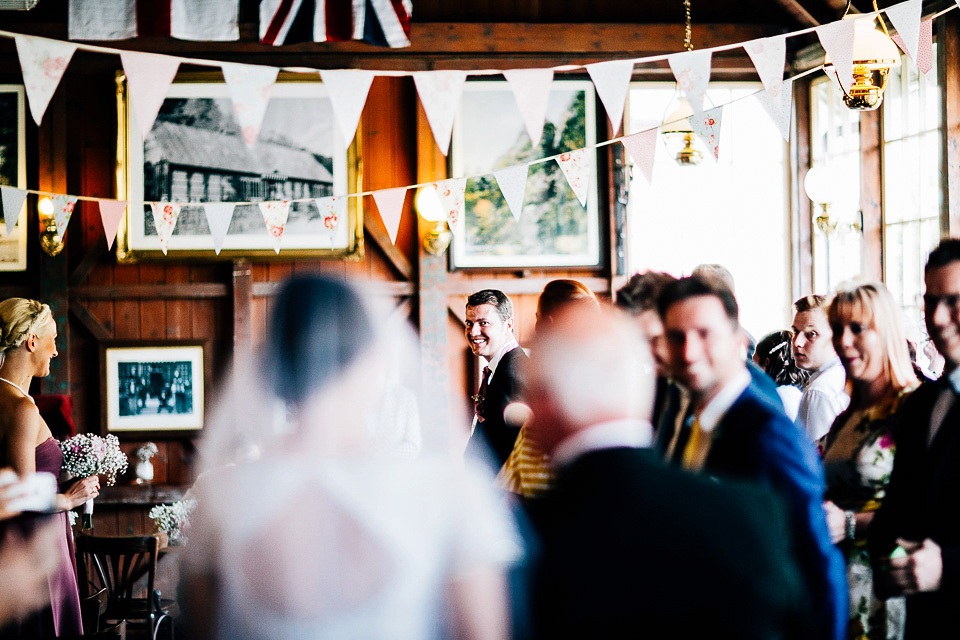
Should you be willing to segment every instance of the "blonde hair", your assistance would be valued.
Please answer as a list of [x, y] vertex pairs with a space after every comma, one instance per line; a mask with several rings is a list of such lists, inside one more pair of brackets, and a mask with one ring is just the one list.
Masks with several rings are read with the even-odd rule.
[[49, 306], [34, 300], [22, 298], [9, 298], [0, 302], [0, 354], [4, 354], [20, 346], [31, 335], [37, 335], [39, 330], [46, 324], [52, 320], [52, 312]]
[[[890, 293], [883, 284], [870, 282], [843, 284], [831, 301], [827, 313], [828, 319], [836, 340], [843, 333], [834, 327], [846, 321], [855, 321], [875, 329], [880, 337], [884, 369], [893, 391], [898, 393], [904, 389], [918, 384], [909, 355], [906, 339], [899, 311]], [[851, 394], [851, 405], [857, 400]]]

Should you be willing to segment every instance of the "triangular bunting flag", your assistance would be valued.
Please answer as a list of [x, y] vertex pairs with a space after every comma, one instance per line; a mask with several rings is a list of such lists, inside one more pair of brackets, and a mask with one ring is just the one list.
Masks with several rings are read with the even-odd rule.
[[667, 59], [670, 67], [673, 72], [679, 87], [688, 100], [694, 112], [699, 114], [703, 109], [703, 105], [711, 71], [711, 50], [695, 50], [669, 55]]
[[78, 198], [65, 195], [56, 195], [51, 198], [54, 210], [54, 219], [58, 234], [62, 237], [65, 233], [73, 212]]
[[908, 56], [916, 62], [919, 47], [922, 6], [922, 0], [909, 0], [890, 7], [884, 10], [897, 32], [895, 39]]
[[695, 115], [690, 118], [690, 123], [696, 134], [706, 145], [714, 160], [719, 160], [719, 148], [723, 107], [721, 106], [709, 109], [699, 116]]
[[633, 62], [629, 60], [616, 60], [593, 64], [589, 64], [585, 67], [593, 82], [599, 97], [609, 117], [612, 127], [613, 135], [617, 134], [621, 127], [624, 106], [634, 66]]
[[789, 79], [777, 88], [777, 94], [775, 95], [766, 90], [755, 93], [757, 99], [767, 112], [785, 140], [790, 141], [790, 126], [792, 107], [792, 86], [793, 80]]
[[64, 73], [71, 58], [77, 47], [71, 43], [24, 35], [16, 35], [15, 39], [21, 65], [25, 88], [33, 118], [39, 126], [46, 109]]
[[399, 188], [387, 189], [376, 191], [372, 194], [377, 206], [382, 221], [390, 238], [391, 243], [395, 244], [407, 189], [403, 187]]
[[108, 250], [112, 249], [117, 233], [119, 225], [122, 219], [127, 206], [127, 201], [105, 200], [99, 200], [99, 206], [101, 218], [108, 246]]
[[513, 93], [527, 132], [534, 147], [538, 145], [541, 139], [553, 76], [553, 70], [548, 68], [541, 69], [525, 69], [507, 70], [503, 73]]
[[270, 234], [274, 240], [274, 248], [276, 253], [279, 254], [282, 237], [289, 213], [290, 201], [282, 200], [284, 201], [274, 201], [260, 202], [259, 207], [263, 215], [266, 226]]
[[592, 167], [589, 160], [588, 149], [579, 149], [559, 155], [556, 160], [568, 182], [582, 206], [586, 207], [589, 190], [590, 178]]
[[655, 128], [625, 137], [620, 140], [639, 170], [644, 176], [649, 183], [652, 183], [653, 172], [657, 142], [657, 136], [658, 130]]
[[523, 164], [521, 165], [511, 166], [494, 172], [499, 188], [511, 211], [515, 219], [519, 220], [522, 210], [526, 187], [528, 171], [528, 165]]
[[853, 80], [853, 41], [856, 18], [851, 19], [844, 19], [816, 27], [815, 30], [819, 39], [830, 58], [844, 91], [848, 91]]
[[414, 81], [429, 124], [438, 146], [443, 154], [448, 154], [453, 125], [462, 90], [467, 74], [462, 71], [426, 71], [428, 72], [413, 72]]
[[462, 220], [464, 214], [466, 178], [459, 178], [455, 179], [450, 179], [434, 183], [436, 189], [441, 203], [447, 213], [447, 217], [451, 228], [458, 227]]
[[7, 235], [11, 235], [20, 217], [27, 194], [25, 190], [7, 186], [0, 186], [0, 200], [2, 200], [2, 206]]
[[168, 250], [168, 242], [174, 230], [181, 208], [181, 204], [177, 203], [163, 202], [149, 202], [154, 223], [159, 239], [162, 252], [166, 255]]
[[331, 196], [328, 197], [316, 199], [315, 203], [323, 223], [323, 232], [332, 237], [335, 233], [340, 221], [346, 217], [347, 209], [347, 196]]
[[221, 63], [223, 74], [231, 96], [236, 116], [241, 129], [242, 137], [248, 146], [252, 146], [256, 143], [273, 86], [279, 71], [276, 67], [230, 63]]
[[915, 58], [907, 49], [906, 45], [901, 38], [899, 34], [895, 34], [891, 37], [903, 51], [909, 55], [914, 62], [920, 72], [926, 75], [933, 68], [932, 23], [932, 19], [928, 19], [920, 23], [918, 30], [918, 50]]
[[224, 242], [235, 211], [235, 203], [225, 203], [221, 202], [219, 203], [205, 203], [203, 206], [204, 212], [214, 245], [215, 253], [219, 255], [223, 247]]
[[121, 52], [120, 56], [124, 71], [127, 77], [130, 96], [142, 138], [144, 141], [152, 128], [167, 91], [175, 76], [180, 64], [180, 59], [169, 56], [135, 52]]
[[769, 94], [775, 96], [779, 95], [779, 91], [783, 81], [783, 75], [786, 51], [786, 34], [765, 38], [757, 39], [744, 43], [744, 47], [755, 67], [762, 83]]
[[369, 90], [375, 75], [373, 71], [357, 70], [329, 71], [320, 71], [321, 80], [328, 90], [334, 114], [339, 125], [345, 147], [349, 147], [355, 135], [361, 114], [363, 110]]

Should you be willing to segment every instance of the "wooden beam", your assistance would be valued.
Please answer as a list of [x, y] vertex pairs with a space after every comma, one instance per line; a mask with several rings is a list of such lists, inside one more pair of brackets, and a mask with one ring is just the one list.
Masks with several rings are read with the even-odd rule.
[[[416, 295], [415, 287], [412, 282], [392, 281], [381, 281], [372, 280], [368, 281], [357, 281], [353, 282], [359, 289], [369, 295], [386, 296], [401, 298]], [[253, 284], [252, 293], [253, 297], [270, 297], [275, 296], [284, 282], [257, 282]]]
[[820, 22], [814, 18], [798, 0], [774, 0], [804, 27], [815, 27], [820, 25]]
[[863, 235], [861, 272], [866, 278], [882, 282], [884, 266], [883, 245], [883, 164], [882, 159], [883, 149], [880, 110], [860, 112], [861, 164], [861, 195], [860, 199], [863, 224]]
[[381, 224], [374, 223], [369, 215], [365, 215], [363, 223], [365, 233], [374, 240], [386, 256], [391, 266], [396, 270], [399, 275], [408, 280], [413, 279], [413, 270], [412, 266], [405, 256], [391, 241], [387, 233]]
[[[532, 294], [540, 294], [547, 283], [556, 279], [555, 277], [526, 277], [513, 279], [492, 277], [481, 279], [452, 279], [448, 280], [444, 289], [445, 295], [461, 295], [466, 296], [483, 289], [497, 289], [509, 295]], [[608, 278], [598, 277], [576, 277], [574, 278], [592, 290], [590, 291], [608, 293], [612, 282]]]
[[94, 246], [88, 250], [81, 261], [70, 275], [68, 282], [68, 286], [75, 287], [81, 284], [89, 275], [99, 260], [107, 251], [106, 238], [101, 236]]
[[163, 284], [154, 284], [89, 286], [77, 286], [70, 289], [70, 298], [98, 300], [109, 299], [198, 299], [221, 298], [228, 296], [228, 285], [217, 283], [177, 283]]
[[88, 308], [76, 299], [71, 299], [69, 303], [69, 311], [98, 341], [102, 341], [112, 339], [114, 335]]
[[941, 231], [944, 236], [960, 237], [960, 64], [960, 16], [955, 12], [949, 12], [937, 21], [938, 65], [938, 81], [941, 91], [941, 113], [945, 115], [941, 131], [941, 189], [944, 204], [942, 208]]
[[811, 203], [803, 188], [803, 181], [811, 165], [811, 80], [807, 78], [793, 84], [795, 116], [790, 146], [790, 190], [791, 214], [790, 218], [792, 287], [791, 301], [812, 293], [829, 293], [814, 291], [813, 264], [813, 220]]
[[232, 276], [233, 304], [233, 357], [247, 358], [252, 354], [253, 344], [253, 323], [252, 268], [250, 262], [244, 259], [234, 260]]

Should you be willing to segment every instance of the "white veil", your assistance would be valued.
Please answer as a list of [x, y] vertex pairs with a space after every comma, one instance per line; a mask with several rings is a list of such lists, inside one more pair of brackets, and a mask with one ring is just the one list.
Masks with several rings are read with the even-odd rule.
[[487, 475], [464, 464], [458, 444], [466, 438], [464, 417], [433, 417], [423, 410], [416, 338], [407, 324], [390, 320], [341, 282], [307, 276], [286, 283], [277, 297], [267, 338], [256, 359], [235, 363], [229, 382], [205, 428], [199, 448], [199, 475], [195, 488], [198, 503], [182, 568], [187, 581], [198, 576], [212, 577], [217, 596], [211, 615], [218, 621], [216, 637], [268, 638], [361, 637], [428, 638], [450, 636], [455, 604], [446, 598], [448, 584], [478, 569], [502, 568], [519, 558], [520, 550], [514, 528]]

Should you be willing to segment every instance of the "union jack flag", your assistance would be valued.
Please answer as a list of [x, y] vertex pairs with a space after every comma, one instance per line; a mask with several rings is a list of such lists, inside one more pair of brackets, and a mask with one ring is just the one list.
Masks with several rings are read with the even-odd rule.
[[412, 0], [260, 0], [260, 40], [262, 44], [281, 45], [302, 42], [317, 42], [359, 40], [379, 46], [387, 46], [396, 48], [409, 46], [410, 20], [412, 12]]

